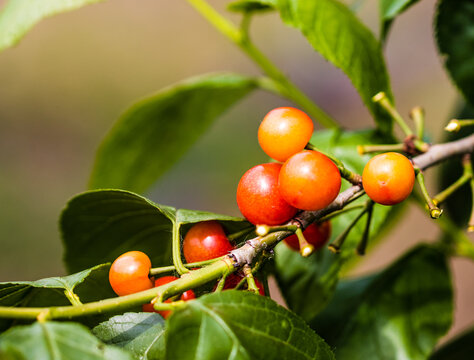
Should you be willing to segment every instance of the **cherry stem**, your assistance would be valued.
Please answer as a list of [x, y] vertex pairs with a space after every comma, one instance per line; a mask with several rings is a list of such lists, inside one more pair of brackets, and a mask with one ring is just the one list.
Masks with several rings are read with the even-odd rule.
[[355, 204], [357, 205], [347, 206], [340, 210], [335, 211], [329, 214], [322, 217], [318, 220], [318, 223], [322, 223], [326, 221], [328, 221], [334, 218], [347, 212], [349, 212], [358, 209], [364, 208], [366, 206], [363, 204]]
[[332, 243], [328, 245], [329, 250], [330, 250], [334, 253], [339, 253], [341, 250], [341, 248], [346, 239], [350, 232], [362, 217], [368, 210], [370, 201], [372, 200], [370, 200], [366, 202], [366, 203], [363, 210], [356, 216], [345, 230], [340, 234], [337, 237]]
[[323, 151], [322, 151], [310, 143], [308, 143], [305, 148], [310, 150], [317, 151], [323, 154], [328, 157], [331, 161], [333, 161], [338, 168], [340, 172], [342, 178], [343, 178], [349, 182], [354, 185], [360, 184], [362, 181], [362, 179], [360, 175], [351, 171], [345, 167], [343, 163], [340, 160], [333, 156]]
[[369, 201], [367, 205], [367, 220], [363, 235], [363, 236], [356, 249], [356, 253], [361, 256], [365, 255], [366, 249], [368, 243], [370, 232], [370, 228], [373, 212], [374, 201]]
[[311, 255], [312, 254], [314, 250], [314, 246], [308, 243], [308, 242], [304, 236], [303, 231], [300, 227], [295, 231], [295, 235], [297, 236], [299, 244], [300, 249], [300, 253], [303, 257], [307, 257]]
[[425, 116], [424, 109], [418, 106], [411, 110], [409, 115], [410, 117], [413, 121], [415, 125], [417, 139], [423, 140], [424, 134], [425, 120]]
[[452, 184], [438, 194], [432, 199], [434, 204], [438, 205], [444, 202], [450, 196], [461, 187], [468, 182], [473, 179], [473, 171], [471, 162], [471, 158], [470, 154], [465, 154], [462, 161], [464, 170], [463, 175], [459, 178]]
[[456, 132], [460, 131], [462, 127], [473, 126], [474, 124], [474, 119], [465, 119], [461, 120], [457, 119], [452, 119], [445, 128], [446, 131], [451, 132]]
[[228, 275], [226, 272], [219, 280], [216, 288], [214, 292], [221, 292], [224, 287], [226, 279]]
[[254, 226], [250, 226], [250, 227], [244, 229], [240, 231], [230, 234], [227, 236], [228, 240], [232, 242], [233, 241], [239, 238], [252, 232], [255, 228]]
[[248, 290], [258, 294], [259, 293], [259, 289], [256, 284], [250, 265], [246, 264], [243, 267], [243, 272], [245, 276], [247, 283]]
[[428, 207], [431, 218], [436, 219], [438, 219], [441, 215], [443, 211], [435, 205], [432, 199], [429, 194], [425, 184], [424, 176], [422, 170], [416, 167], [415, 168], [416, 178], [418, 182], [423, 196]]
[[357, 146], [357, 150], [360, 155], [363, 155], [369, 153], [378, 152], [399, 151], [403, 151], [405, 147], [405, 145], [401, 143], [402, 144], [391, 144], [369, 145], [359, 145]]
[[[176, 267], [173, 265], [169, 266], [159, 267], [155, 268], [151, 268], [149, 274], [151, 276], [159, 275], [164, 273], [168, 273], [176, 270]], [[183, 264], [186, 268], [193, 268], [202, 267], [213, 263], [224, 258], [224, 256], [204, 261], [198, 262], [193, 263]]]
[[190, 271], [184, 266], [181, 255], [181, 238], [179, 228], [179, 224], [176, 220], [173, 225], [172, 244], [172, 256], [173, 264], [177, 273], [181, 275], [186, 273]]

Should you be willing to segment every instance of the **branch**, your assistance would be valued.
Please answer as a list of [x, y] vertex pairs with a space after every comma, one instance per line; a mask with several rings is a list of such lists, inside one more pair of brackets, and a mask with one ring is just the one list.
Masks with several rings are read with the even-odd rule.
[[[221, 259], [209, 265], [182, 275], [179, 279], [164, 285], [137, 293], [125, 296], [88, 303], [83, 305], [39, 308], [30, 308], [0, 307], [0, 318], [33, 319], [45, 320], [54, 319], [68, 319], [107, 312], [115, 312], [125, 310], [151, 301], [156, 298], [161, 301], [186, 291], [216, 280], [226, 274], [230, 274], [246, 264], [251, 264], [257, 255], [266, 250], [271, 249], [280, 241], [294, 233], [284, 230], [270, 233], [264, 236], [255, 238], [248, 241], [240, 248], [232, 251]], [[420, 168], [425, 169], [451, 157], [474, 152], [474, 135], [459, 140], [439, 145], [433, 145], [427, 152], [412, 159], [414, 165]], [[296, 225], [304, 229], [310, 224], [333, 212], [340, 210], [353, 201], [364, 194], [361, 184], [355, 185], [340, 193], [334, 201], [326, 208], [316, 211], [303, 211], [286, 225]]]

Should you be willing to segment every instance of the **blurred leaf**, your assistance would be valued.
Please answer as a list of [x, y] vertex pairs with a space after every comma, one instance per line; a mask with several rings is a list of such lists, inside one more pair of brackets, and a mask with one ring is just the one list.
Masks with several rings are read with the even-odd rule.
[[197, 300], [191, 301], [181, 310], [175, 311], [169, 320], [166, 341], [166, 353], [167, 359], [243, 359], [334, 359], [332, 352], [322, 339], [312, 331], [302, 319], [280, 306], [269, 298], [246, 292], [230, 290], [203, 296]]
[[130, 192], [119, 190], [95, 190], [78, 195], [70, 201], [61, 216], [60, 222], [63, 241], [65, 249], [65, 262], [69, 271], [76, 271], [103, 261], [113, 261], [122, 254], [131, 250], [138, 250], [148, 254], [154, 267], [172, 265], [172, 252], [171, 247], [173, 230], [176, 229], [182, 233], [193, 223], [206, 220], [218, 220], [228, 232], [238, 231], [248, 227], [249, 223], [240, 218], [225, 216], [201, 211], [183, 210], [177, 210], [171, 207], [155, 204], [145, 198]]
[[104, 139], [98, 151], [90, 182], [90, 188], [119, 188], [142, 193], [173, 165], [210, 126], [221, 115], [230, 107], [256, 87], [256, 82], [250, 78], [235, 74], [212, 74], [194, 78], [165, 89], [150, 97], [136, 103], [123, 114]]
[[253, 12], [264, 12], [274, 10], [276, 6], [278, 0], [238, 0], [229, 4], [227, 8], [231, 11], [236, 12], [250, 13]]
[[396, 17], [402, 13], [420, 0], [379, 0], [380, 14], [381, 28], [381, 32], [380, 36], [383, 43], [385, 41], [391, 26]]
[[336, 348], [336, 359], [366, 360], [375, 359], [426, 359], [435, 346], [439, 338], [447, 332], [451, 324], [453, 307], [451, 281], [445, 255], [437, 249], [422, 244], [408, 253], [377, 276], [343, 283], [338, 288], [338, 292], [326, 309], [311, 322], [312, 327], [327, 340], [330, 345]]
[[[299, 253], [291, 250], [284, 244], [280, 244], [276, 250], [275, 266], [278, 283], [290, 308], [306, 320], [310, 320], [322, 309], [332, 296], [336, 287], [341, 269], [355, 254], [355, 249], [362, 237], [366, 223], [365, 215], [351, 231], [342, 248], [340, 254], [334, 254], [325, 247], [308, 258], [301, 257]], [[333, 155], [343, 162], [347, 168], [360, 174], [371, 155], [362, 156], [357, 153], [356, 146], [362, 144], [372, 144], [389, 143], [391, 139], [382, 136], [373, 130], [353, 132], [340, 132], [332, 130], [317, 132], [310, 141], [321, 151]], [[395, 207], [375, 205], [371, 224], [370, 239], [371, 244], [381, 237], [383, 231], [387, 231], [394, 222], [395, 214], [402, 205]], [[332, 230], [331, 241], [344, 231], [361, 209], [357, 209], [338, 216], [331, 220]], [[368, 199], [364, 197], [354, 202], [354, 204], [363, 203]], [[343, 181], [343, 190], [350, 186]], [[308, 297], [312, 299], [311, 302], [306, 301]], [[306, 296], [300, 296], [304, 292]]]
[[55, 360], [59, 359], [78, 360], [131, 360], [132, 358], [129, 354], [117, 348], [104, 345], [83, 326], [75, 323], [37, 322], [32, 325], [15, 327], [0, 336], [0, 358], [3, 360], [31, 359], [32, 360]]
[[429, 358], [429, 360], [463, 360], [471, 358], [474, 353], [474, 329], [470, 329], [452, 340], [441, 347], [432, 354]]
[[[70, 299], [75, 293], [83, 303], [89, 302], [116, 296], [109, 285], [108, 276], [109, 264], [102, 264], [69, 276], [48, 278], [35, 281], [21, 281], [0, 283], [0, 306], [29, 307], [37, 307], [71, 305]], [[0, 319], [0, 331], [4, 330], [9, 327], [12, 322], [12, 320]]]
[[99, 2], [104, 0], [16, 0], [15, 0], [8, 0], [0, 13], [0, 51], [17, 44], [22, 37], [37, 23], [44, 18], [64, 12], [74, 10], [86, 5]]
[[165, 352], [164, 333], [165, 328], [163, 318], [159, 315], [155, 313], [126, 313], [122, 315], [113, 317], [97, 326], [93, 329], [93, 333], [102, 341], [107, 344], [117, 346], [126, 350], [133, 354], [136, 359], [147, 360], [159, 360], [164, 359]]
[[283, 21], [289, 25], [299, 29], [314, 48], [326, 59], [342, 70], [349, 78], [359, 93], [363, 101], [373, 115], [380, 130], [387, 134], [392, 133], [392, 120], [372, 102], [372, 96], [383, 90], [391, 100], [392, 94], [384, 59], [379, 43], [368, 28], [343, 4], [335, 0], [320, 0], [316, 1], [296, 0], [279, 0], [278, 5]]
[[471, 105], [474, 105], [474, 2], [471, 0], [441, 0], [438, 4], [438, 8], [435, 27], [437, 42], [440, 54], [445, 58], [445, 65], [451, 77]]

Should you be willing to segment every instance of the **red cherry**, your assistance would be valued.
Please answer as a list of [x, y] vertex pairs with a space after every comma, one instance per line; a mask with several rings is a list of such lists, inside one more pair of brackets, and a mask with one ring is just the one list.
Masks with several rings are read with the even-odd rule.
[[140, 251], [129, 251], [119, 256], [112, 264], [109, 271], [109, 281], [112, 288], [117, 295], [122, 296], [127, 295], [148, 289], [153, 287], [152, 282], [148, 276], [151, 266], [151, 261], [147, 255]]
[[216, 220], [199, 222], [191, 227], [186, 234], [183, 243], [183, 253], [186, 260], [189, 263], [204, 261], [216, 258], [225, 255], [234, 248], [229, 241], [221, 225]]
[[[326, 243], [330, 237], [331, 231], [331, 226], [329, 220], [321, 224], [313, 223], [308, 226], [303, 232], [305, 238], [309, 244], [313, 245], [315, 250], [321, 249]], [[299, 251], [300, 249], [299, 243], [298, 239], [296, 235], [292, 235], [284, 239], [285, 243], [294, 250]]]
[[284, 223], [293, 217], [296, 213], [297, 209], [287, 203], [281, 195], [278, 185], [278, 179], [282, 165], [275, 163], [266, 163], [254, 167], [250, 169], [242, 176], [237, 189], [237, 203], [240, 210], [244, 217], [250, 222], [254, 224], [278, 225]]
[[[166, 319], [172, 312], [172, 310], [157, 311], [153, 308], [153, 304], [149, 303], [142, 305], [142, 312], [154, 312], [159, 313], [162, 317]], [[155, 280], [155, 287], [157, 287], [171, 282], [179, 278], [172, 276], [164, 276]], [[181, 300], [186, 301], [196, 298], [193, 290], [188, 290], [182, 294], [180, 298]], [[169, 303], [172, 301], [169, 299], [164, 302]]]

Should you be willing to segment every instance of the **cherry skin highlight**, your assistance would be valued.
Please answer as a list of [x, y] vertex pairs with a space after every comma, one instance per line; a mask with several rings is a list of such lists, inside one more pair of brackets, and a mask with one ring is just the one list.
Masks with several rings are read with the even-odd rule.
[[138, 251], [131, 251], [123, 254], [116, 259], [111, 266], [109, 272], [109, 281], [112, 288], [117, 295], [122, 296], [131, 294], [148, 289], [152, 288], [153, 284], [151, 280], [148, 276], [151, 268], [151, 262], [148, 256], [142, 252]]
[[305, 150], [290, 157], [283, 165], [279, 177], [279, 187], [281, 195], [288, 203], [298, 209], [314, 211], [322, 209], [329, 205], [337, 196], [340, 190], [341, 184], [341, 178], [339, 170], [335, 164], [326, 156], [320, 152], [309, 150]]
[[[148, 303], [141, 306], [144, 313], [145, 312], [155, 312], [161, 315], [165, 319], [171, 315], [172, 310], [157, 311], [153, 308], [153, 304]], [[171, 282], [179, 278], [172, 276], [164, 276], [155, 280], [154, 288]], [[182, 294], [180, 298], [181, 300], [186, 301], [196, 298], [195, 294], [193, 290], [188, 290]], [[169, 303], [172, 301], [169, 299], [163, 302]]]
[[199, 222], [191, 227], [186, 234], [183, 243], [183, 253], [186, 260], [189, 263], [204, 261], [216, 258], [225, 255], [234, 248], [229, 241], [221, 225], [216, 220]]
[[384, 205], [394, 205], [399, 203], [406, 199], [411, 194], [415, 180], [415, 172], [412, 163], [403, 155], [398, 153], [391, 152], [380, 154], [373, 157], [366, 165], [363, 172], [362, 177], [363, 186], [365, 191], [370, 198], [377, 203]]
[[267, 155], [276, 160], [282, 162], [286, 161], [289, 157], [303, 150], [310, 139], [312, 135], [314, 126], [310, 117], [302, 111], [292, 107], [280, 107], [270, 111], [264, 118], [259, 126], [258, 135], [258, 140], [261, 147]]
[[[326, 221], [321, 224], [315, 223], [310, 224], [303, 232], [305, 238], [309, 244], [313, 245], [315, 250], [319, 250], [326, 244], [330, 237], [331, 233], [331, 225], [329, 221]], [[294, 250], [299, 251], [300, 247], [298, 239], [296, 235], [292, 235], [284, 239], [284, 241], [288, 246]]]
[[282, 165], [277, 163], [266, 163], [254, 167], [248, 170], [241, 178], [237, 189], [237, 204], [243, 216], [250, 222], [256, 225], [260, 224], [273, 225], [283, 224], [290, 219], [296, 214], [297, 209], [286, 202], [281, 195], [278, 185], [278, 179]]

